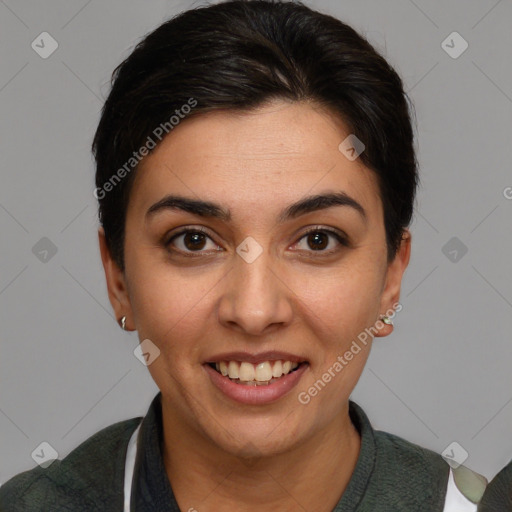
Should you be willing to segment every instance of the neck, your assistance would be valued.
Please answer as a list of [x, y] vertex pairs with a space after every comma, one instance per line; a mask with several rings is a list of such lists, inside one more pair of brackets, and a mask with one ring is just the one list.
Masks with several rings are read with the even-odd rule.
[[247, 460], [243, 460], [221, 449], [208, 438], [177, 422], [171, 410], [167, 410], [162, 399], [164, 443], [163, 451], [165, 468], [175, 496], [181, 510], [208, 512], [231, 510], [250, 512], [273, 508], [282, 511], [308, 510], [313, 512], [325, 512], [333, 510], [347, 487], [357, 462], [361, 443], [360, 436], [350, 420], [347, 402], [342, 414], [324, 428], [297, 446], [283, 453]]

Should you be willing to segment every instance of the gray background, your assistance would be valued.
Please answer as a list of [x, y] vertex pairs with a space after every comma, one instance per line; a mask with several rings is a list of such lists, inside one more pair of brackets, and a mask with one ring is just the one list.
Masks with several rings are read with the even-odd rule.
[[[393, 335], [375, 340], [373, 352], [352, 398], [364, 407], [375, 426], [440, 452], [455, 440], [470, 454], [465, 464], [490, 478], [512, 458], [512, 271], [512, 199], [512, 136], [512, 4], [506, 0], [413, 1], [409, 0], [315, 0], [306, 3], [340, 18], [367, 36], [400, 73], [415, 104], [418, 122], [418, 151], [422, 180], [414, 223], [412, 259], [404, 278], [401, 300], [404, 309], [396, 316]], [[94, 174], [90, 144], [113, 69], [143, 35], [169, 17], [200, 2], [155, 0], [135, 2], [87, 0], [0, 0], [0, 236], [0, 391], [0, 483], [16, 473], [36, 466], [30, 454], [43, 441], [49, 442], [62, 458], [90, 435], [113, 422], [144, 414], [157, 389], [145, 367], [133, 356], [138, 334], [121, 332], [111, 313], [97, 243], [96, 201], [93, 196]], [[55, 52], [44, 60], [31, 47], [31, 42], [45, 30], [60, 44]], [[455, 60], [440, 45], [455, 30], [470, 44], [467, 50]], [[45, 257], [33, 247], [45, 236], [58, 248]]]

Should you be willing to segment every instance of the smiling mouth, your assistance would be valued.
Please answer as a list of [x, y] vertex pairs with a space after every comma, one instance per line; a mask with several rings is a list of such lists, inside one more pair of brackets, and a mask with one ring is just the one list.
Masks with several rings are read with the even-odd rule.
[[295, 362], [283, 360], [270, 361], [266, 361], [254, 364], [245, 361], [241, 362], [240, 361], [222, 361], [215, 363], [208, 363], [210, 367], [233, 382], [241, 385], [256, 386], [268, 385], [280, 380], [283, 377], [295, 371], [300, 367], [308, 362]]

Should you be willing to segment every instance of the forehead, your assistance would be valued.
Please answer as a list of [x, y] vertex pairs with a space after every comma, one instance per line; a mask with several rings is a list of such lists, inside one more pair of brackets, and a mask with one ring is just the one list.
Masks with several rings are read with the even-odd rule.
[[339, 149], [339, 144], [351, 134], [345, 124], [337, 117], [311, 103], [293, 103], [274, 101], [250, 112], [215, 111], [185, 119], [139, 165], [131, 193], [129, 209], [140, 214], [166, 194], [175, 193], [225, 204], [233, 211], [253, 208], [267, 210], [290, 203], [303, 196], [318, 193], [323, 190], [344, 191], [363, 205], [370, 215], [379, 215], [381, 207], [375, 174], [363, 165], [360, 159], [350, 161]]

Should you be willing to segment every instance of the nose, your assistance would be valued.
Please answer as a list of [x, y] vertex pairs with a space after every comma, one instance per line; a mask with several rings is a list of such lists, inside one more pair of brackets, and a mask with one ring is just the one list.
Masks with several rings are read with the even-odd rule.
[[257, 335], [267, 334], [290, 323], [292, 319], [293, 311], [291, 299], [293, 293], [284, 281], [284, 275], [277, 262], [271, 258], [267, 250], [263, 250], [253, 261], [240, 255], [244, 252], [236, 253], [233, 259], [233, 268], [226, 276], [224, 280], [224, 286], [218, 309], [219, 319], [222, 325], [231, 329], [235, 328], [246, 334]]

